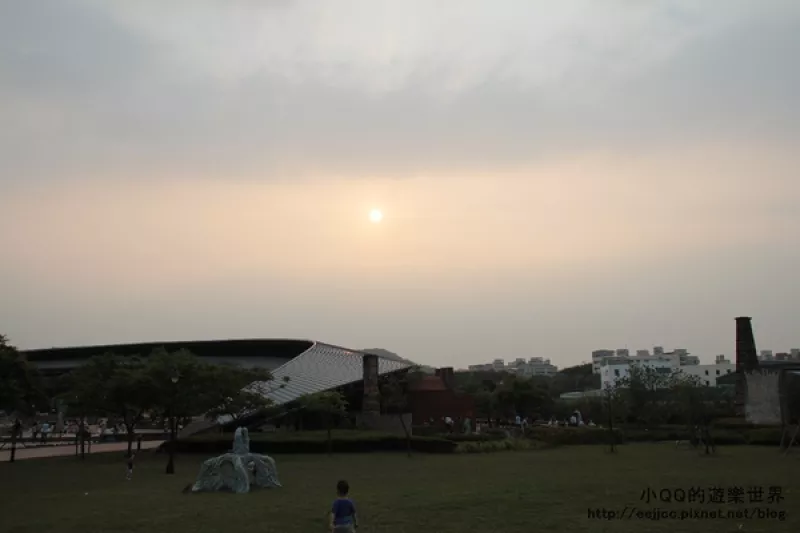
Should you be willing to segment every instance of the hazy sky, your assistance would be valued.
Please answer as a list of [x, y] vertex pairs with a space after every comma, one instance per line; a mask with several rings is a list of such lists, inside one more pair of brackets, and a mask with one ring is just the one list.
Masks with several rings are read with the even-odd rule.
[[[464, 366], [496, 358], [547, 356], [560, 366], [581, 363], [597, 348], [685, 347], [708, 362], [718, 353], [734, 354], [734, 316], [753, 315], [757, 347], [781, 351], [800, 346], [800, 3], [795, 0], [584, 0], [210, 1], [0, 0], [0, 330], [22, 348], [121, 342], [252, 337], [310, 338], [354, 348], [381, 347], [427, 364]], [[372, 207], [386, 214], [381, 225], [368, 222]]]

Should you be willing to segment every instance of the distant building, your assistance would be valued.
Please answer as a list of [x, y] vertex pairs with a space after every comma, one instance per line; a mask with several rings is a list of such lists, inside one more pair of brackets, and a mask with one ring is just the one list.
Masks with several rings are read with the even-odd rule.
[[594, 374], [600, 374], [600, 370], [601, 366], [603, 360], [607, 358], [614, 357], [615, 353], [614, 350], [603, 349], [601, 350], [596, 350], [592, 352], [592, 368]]
[[424, 424], [432, 419], [437, 422], [446, 416], [454, 419], [471, 418], [475, 416], [474, 404], [472, 399], [469, 395], [460, 393], [455, 390], [455, 381], [453, 367], [436, 369], [435, 375], [429, 375], [411, 384], [408, 396], [409, 408], [412, 414], [412, 419], [415, 423]]
[[558, 372], [558, 368], [554, 365], [551, 364], [550, 359], [544, 359], [540, 357], [533, 357], [516, 369], [518, 374], [525, 376], [552, 376]]
[[670, 374], [679, 366], [674, 358], [662, 356], [649, 356], [647, 357], [638, 357], [634, 359], [627, 357], [616, 357], [604, 359], [601, 366], [601, 389], [614, 386], [621, 380], [629, 377], [632, 366], [637, 365], [650, 368], [665, 374]]
[[622, 348], [614, 350], [605, 349], [592, 351], [592, 369], [594, 374], [600, 374], [604, 359], [613, 358], [627, 358], [633, 360], [644, 360], [651, 357], [676, 357], [681, 365], [696, 365], [700, 362], [698, 357], [689, 354], [688, 350], [681, 348], [676, 349], [671, 352], [665, 352], [663, 347], [657, 346], [653, 348], [652, 356], [649, 351], [645, 349], [636, 350], [636, 356], [630, 356], [630, 351], [626, 348]]
[[478, 364], [469, 366], [468, 370], [473, 372], [488, 371], [500, 372], [504, 371], [527, 377], [534, 376], [550, 376], [558, 373], [558, 368], [547, 359], [540, 357], [532, 357], [527, 361], [523, 358], [517, 358], [512, 362], [505, 364], [503, 359], [496, 359], [491, 363]]
[[490, 363], [486, 364], [482, 364], [470, 365], [468, 367], [468, 371], [476, 372], [480, 372], [493, 371], [494, 369], [493, 365]]
[[717, 386], [717, 379], [729, 374], [734, 373], [736, 369], [734, 364], [727, 360], [723, 356], [722, 360], [718, 360], [715, 364], [709, 365], [694, 365], [681, 367], [680, 371], [698, 378], [701, 384], [707, 386]]
[[792, 348], [787, 352], [781, 352], [775, 353], [771, 350], [761, 350], [758, 359], [761, 361], [800, 361], [800, 348]]
[[620, 380], [629, 376], [631, 367], [636, 364], [651, 368], [661, 373], [668, 374], [679, 372], [698, 378], [701, 384], [707, 386], [716, 386], [718, 378], [735, 372], [735, 365], [723, 356], [717, 356], [715, 363], [710, 365], [692, 364], [682, 364], [680, 356], [673, 352], [668, 354], [645, 357], [627, 358], [610, 358], [604, 360], [601, 369], [601, 388], [613, 386]]

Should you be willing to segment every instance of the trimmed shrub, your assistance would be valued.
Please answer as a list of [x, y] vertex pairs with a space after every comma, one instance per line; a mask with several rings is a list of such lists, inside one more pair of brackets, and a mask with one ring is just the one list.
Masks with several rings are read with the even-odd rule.
[[458, 443], [477, 442], [479, 443], [484, 442], [501, 441], [506, 439], [505, 434], [487, 433], [483, 433], [479, 434], [449, 434], [440, 435], [440, 437]]
[[509, 438], [511, 431], [507, 429], [501, 428], [493, 427], [491, 428], [482, 428], [481, 433], [483, 435], [491, 436], [496, 439], [505, 439]]
[[503, 440], [497, 440], [465, 442], [459, 443], [456, 449], [456, 453], [488, 453], [506, 451], [521, 451], [535, 449], [538, 447], [535, 442], [527, 439], [505, 439]]
[[[572, 427], [533, 427], [525, 431], [525, 437], [539, 441], [550, 446], [571, 445], [597, 445], [608, 444], [611, 438], [608, 430], [600, 428]], [[625, 434], [615, 428], [614, 433], [615, 441], [618, 445], [625, 442]]]
[[743, 418], [719, 418], [712, 423], [715, 428], [738, 430], [769, 429], [775, 426], [760, 425], [749, 423]]
[[[656, 428], [648, 430], [634, 429], [625, 431], [625, 438], [630, 442], [656, 442], [689, 441], [695, 440], [695, 435], [687, 427], [681, 430], [669, 429]], [[712, 428], [711, 435], [715, 445], [741, 445], [749, 443], [747, 437], [741, 432], [736, 431]]]
[[[277, 438], [257, 438], [250, 441], [250, 452], [264, 454], [316, 454], [328, 452], [328, 439], [315, 436], [305, 436], [301, 433], [294, 438], [285, 437]], [[407, 451], [406, 438], [401, 436], [376, 434], [347, 436], [334, 433], [331, 444], [332, 452], [337, 453], [361, 453], [381, 451]], [[232, 447], [232, 438], [217, 435], [194, 437], [177, 441], [175, 450], [180, 453], [194, 453], [211, 455], [229, 452]], [[413, 451], [425, 453], [454, 453], [457, 443], [442, 438], [413, 436], [411, 440], [411, 447]]]
[[748, 444], [755, 445], [780, 446], [782, 434], [782, 428], [772, 427], [771, 428], [755, 429], [748, 431], [747, 434]]

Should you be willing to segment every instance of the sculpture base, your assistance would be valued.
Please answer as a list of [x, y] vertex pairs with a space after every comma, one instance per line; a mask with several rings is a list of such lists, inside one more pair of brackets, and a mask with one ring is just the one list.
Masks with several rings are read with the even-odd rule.
[[228, 492], [240, 494], [247, 493], [256, 488], [274, 488], [281, 487], [278, 477], [275, 462], [270, 456], [246, 453], [246, 454], [227, 453], [204, 462], [199, 473], [196, 481], [191, 488], [191, 492]]

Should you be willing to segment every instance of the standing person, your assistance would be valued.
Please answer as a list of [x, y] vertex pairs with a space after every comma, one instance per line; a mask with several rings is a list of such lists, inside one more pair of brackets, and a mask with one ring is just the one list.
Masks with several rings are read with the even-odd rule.
[[349, 485], [347, 481], [342, 480], [337, 483], [337, 497], [333, 503], [329, 518], [329, 528], [332, 533], [353, 533], [358, 527], [358, 519], [354, 503], [349, 497]]
[[132, 478], [134, 466], [135, 453], [132, 451], [126, 455], [126, 459], [127, 469], [126, 480], [130, 481]]
[[41, 443], [44, 444], [46, 443], [47, 437], [50, 431], [50, 425], [47, 421], [42, 424], [41, 431]]

